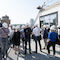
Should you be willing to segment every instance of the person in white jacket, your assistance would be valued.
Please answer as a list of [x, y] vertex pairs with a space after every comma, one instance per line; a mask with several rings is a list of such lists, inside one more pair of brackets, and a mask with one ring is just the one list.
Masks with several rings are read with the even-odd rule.
[[35, 50], [36, 49], [35, 53], [37, 53], [37, 41], [39, 44], [40, 50], [42, 53], [41, 46], [41, 42], [40, 44], [41, 36], [41, 29], [36, 25], [34, 29], [33, 28], [33, 33], [31, 33], [35, 36], [34, 39], [36, 46]]

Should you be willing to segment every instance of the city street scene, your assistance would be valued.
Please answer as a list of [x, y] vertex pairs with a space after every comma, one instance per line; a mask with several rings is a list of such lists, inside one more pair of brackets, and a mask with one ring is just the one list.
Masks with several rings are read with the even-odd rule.
[[0, 60], [60, 60], [60, 0], [0, 0]]

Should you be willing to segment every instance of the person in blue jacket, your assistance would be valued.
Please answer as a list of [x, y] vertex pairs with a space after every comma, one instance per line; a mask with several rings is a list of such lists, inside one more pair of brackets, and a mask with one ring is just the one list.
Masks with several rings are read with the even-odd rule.
[[[48, 46], [47, 44], [48, 55], [46, 56], [55, 57], [54, 54], [55, 56], [55, 43], [58, 36], [58, 35], [55, 31], [55, 25], [53, 25], [53, 27], [52, 25], [50, 29], [51, 31], [48, 35]], [[51, 45], [53, 48], [53, 56], [50, 55], [50, 49]]]

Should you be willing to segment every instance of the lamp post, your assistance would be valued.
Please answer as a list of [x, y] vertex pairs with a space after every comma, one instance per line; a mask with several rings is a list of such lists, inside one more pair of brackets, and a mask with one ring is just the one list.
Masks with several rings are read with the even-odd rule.
[[[44, 6], [46, 6], [46, 2], [44, 2], [42, 6], [38, 6], [37, 8], [39, 11], [35, 20], [36, 23], [38, 17], [41, 11], [42, 12], [44, 10]], [[41, 21], [40, 23], [40, 28], [41, 26]], [[39, 18], [40, 20], [40, 17]]]
[[35, 19], [34, 24], [37, 20], [40, 12], [41, 9], [42, 11], [42, 7], [40, 6], [37, 7], [37, 8], [39, 11]]
[[[43, 8], [42, 7], [44, 6], [40, 7], [42, 6], [38, 6], [37, 9], [39, 10], [38, 14], [38, 16], [41, 11], [42, 13]], [[39, 25], [41, 29], [41, 25], [40, 16], [39, 18]]]

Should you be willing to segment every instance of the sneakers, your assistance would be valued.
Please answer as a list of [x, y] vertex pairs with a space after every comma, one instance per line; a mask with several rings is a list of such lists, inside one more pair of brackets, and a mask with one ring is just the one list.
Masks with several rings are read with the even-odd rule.
[[41, 49], [40, 52], [43, 52]]
[[45, 49], [45, 48], [46, 47], [42, 48]]
[[20, 51], [18, 54], [19, 57], [20, 53]]

